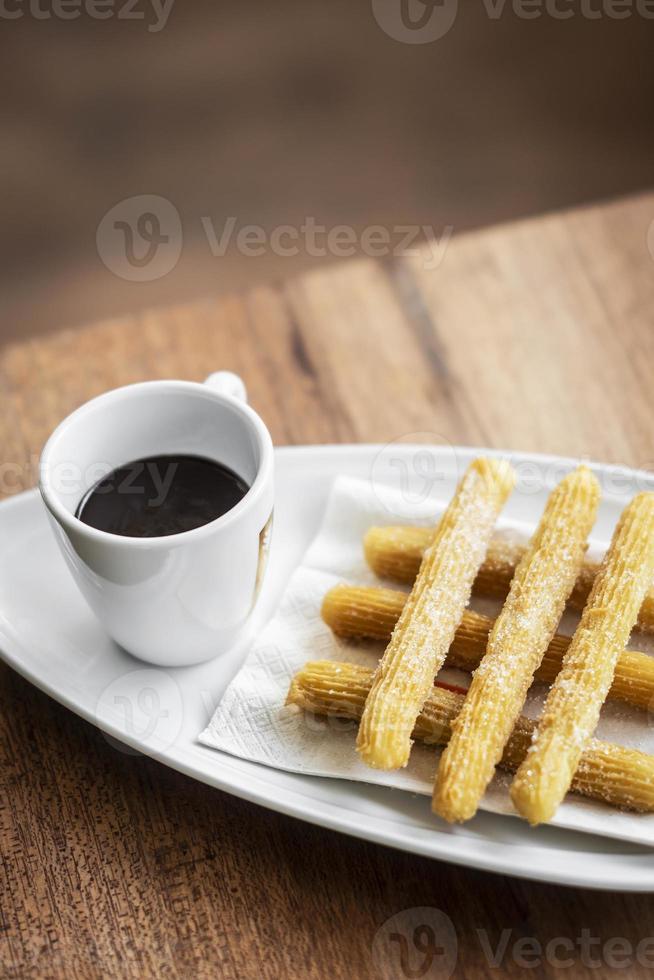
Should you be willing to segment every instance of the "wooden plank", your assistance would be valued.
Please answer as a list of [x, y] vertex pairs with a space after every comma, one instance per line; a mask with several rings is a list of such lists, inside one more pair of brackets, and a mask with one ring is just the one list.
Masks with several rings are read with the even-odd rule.
[[[429, 271], [419, 257], [381, 263], [362, 261], [320, 269], [288, 283], [109, 322], [6, 348], [0, 355], [2, 495], [32, 483], [38, 451], [55, 423], [78, 404], [109, 387], [147, 378], [176, 377], [199, 379], [221, 367], [243, 375], [254, 406], [267, 419], [276, 442], [386, 441], [413, 437], [580, 455], [633, 465], [652, 465], [649, 368], [654, 346], [654, 261], [646, 246], [654, 196], [649, 196], [462, 236], [452, 241], [439, 268]], [[600, 945], [617, 936], [636, 944], [654, 933], [654, 908], [648, 897], [612, 895], [532, 884], [430, 862], [333, 834], [251, 806], [124, 751], [3, 667], [0, 692], [2, 764], [0, 906], [2, 913], [0, 973], [8, 977], [84, 977], [366, 978], [380, 976], [371, 952], [375, 933], [392, 914], [420, 906], [438, 907], [452, 919], [458, 936], [458, 976], [485, 978], [491, 972], [487, 954], [511, 931], [501, 966], [505, 977], [525, 975], [512, 943], [529, 936], [544, 944], [559, 935], [576, 942], [586, 929], [601, 941], [591, 951], [604, 964], [595, 969], [576, 944], [574, 976], [609, 976]], [[646, 965], [633, 961], [628, 975], [647, 975]], [[539, 974], [553, 976], [557, 964], [545, 961]]]

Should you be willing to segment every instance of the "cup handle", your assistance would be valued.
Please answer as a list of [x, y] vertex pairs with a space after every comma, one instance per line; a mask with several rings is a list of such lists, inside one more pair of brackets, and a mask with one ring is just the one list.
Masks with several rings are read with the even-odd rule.
[[233, 398], [240, 401], [247, 402], [247, 391], [244, 383], [238, 374], [228, 371], [219, 371], [211, 374], [205, 379], [204, 383], [220, 394]]

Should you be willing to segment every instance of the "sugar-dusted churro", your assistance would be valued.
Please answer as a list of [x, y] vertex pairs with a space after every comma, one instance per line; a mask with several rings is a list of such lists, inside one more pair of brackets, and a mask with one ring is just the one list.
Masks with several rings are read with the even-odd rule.
[[639, 608], [654, 576], [654, 493], [641, 493], [625, 508], [616, 528], [611, 544], [593, 585], [590, 596], [559, 673], [548, 695], [533, 743], [512, 784], [511, 796], [517, 810], [533, 825], [549, 820], [568, 790], [582, 753], [596, 726], [601, 708], [612, 682], [619, 653], [626, 643], [636, 620]]
[[416, 719], [431, 688], [435, 674], [442, 665], [471, 592], [472, 584], [484, 557], [496, 518], [514, 486], [515, 473], [507, 462], [494, 459], [480, 458], [469, 466], [453, 498], [439, 522], [431, 544], [425, 553], [415, 583], [377, 670], [364, 710], [357, 740], [357, 748], [363, 761], [376, 768], [393, 769], [406, 765], [410, 753], [411, 735]]
[[[433, 537], [433, 528], [407, 526], [371, 527], [364, 537], [364, 550], [367, 561], [373, 571], [382, 578], [410, 584], [414, 581], [424, 552]], [[473, 593], [503, 599], [507, 594], [516, 568], [526, 547], [497, 534], [490, 541], [486, 557], [473, 586]], [[583, 611], [600, 564], [586, 559], [583, 564], [568, 603], [571, 609]], [[649, 590], [643, 601], [636, 626], [643, 632], [654, 633], [654, 588]]]
[[582, 564], [587, 538], [596, 519], [600, 496], [599, 483], [588, 467], [580, 466], [561, 481], [549, 496], [539, 524], [517, 567], [508, 596], [490, 634], [485, 654], [474, 675], [460, 714], [453, 724], [453, 734], [440, 762], [434, 787], [433, 810], [450, 822], [462, 822], [473, 817], [498, 763], [521, 710], [535, 673], [553, 636]]
[[[573, 791], [618, 807], [643, 812], [654, 812], [654, 757], [638, 751], [593, 739], [588, 744], [580, 759], [571, 787]], [[328, 661], [320, 661], [306, 664], [292, 680], [287, 701], [315, 714], [360, 719], [372, 682], [373, 672], [363, 667]], [[414, 738], [432, 745], [445, 745], [451, 734], [451, 723], [460, 711], [464, 696], [437, 686], [432, 688], [416, 721], [413, 733]], [[520, 716], [506, 745], [500, 766], [514, 773], [526, 755], [534, 730], [534, 722]]]
[[[337, 635], [353, 639], [375, 639], [388, 642], [407, 598], [405, 593], [385, 588], [338, 585], [327, 592], [322, 605], [322, 618]], [[654, 657], [642, 652], [626, 650], [619, 655], [613, 682], [608, 695], [610, 699], [622, 701], [641, 709], [654, 708]], [[494, 620], [468, 609], [464, 613], [447, 656], [446, 664], [471, 673], [478, 666], [485, 651]], [[559, 672], [565, 654], [572, 638], [555, 633], [535, 675], [537, 681], [551, 683]]]

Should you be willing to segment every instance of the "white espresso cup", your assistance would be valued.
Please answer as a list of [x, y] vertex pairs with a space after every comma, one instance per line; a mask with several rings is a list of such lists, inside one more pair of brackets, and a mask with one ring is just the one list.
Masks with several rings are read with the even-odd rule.
[[[247, 404], [242, 380], [229, 372], [217, 372], [203, 384], [181, 381], [153, 381], [126, 386], [96, 397], [68, 416], [50, 436], [40, 460], [40, 490], [62, 553], [84, 597], [110, 636], [129, 652], [146, 661], [163, 666], [186, 665], [207, 660], [228, 649], [241, 636], [256, 599], [266, 561], [273, 511], [273, 450], [270, 435], [262, 420]], [[156, 537], [127, 537], [93, 528], [74, 516], [85, 494], [111, 470], [143, 458], [178, 454], [204, 457], [229, 467], [251, 488], [233, 508], [208, 524], [180, 533]]]

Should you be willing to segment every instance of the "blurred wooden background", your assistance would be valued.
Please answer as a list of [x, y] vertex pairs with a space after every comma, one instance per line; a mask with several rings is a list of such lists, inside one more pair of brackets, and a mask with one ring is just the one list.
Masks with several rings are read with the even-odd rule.
[[[625, 193], [651, 185], [654, 160], [654, 129], [651, 124], [654, 22], [640, 17], [586, 19], [578, 11], [568, 20], [518, 18], [507, 3], [499, 20], [490, 19], [482, 1], [460, 0], [456, 21], [446, 37], [426, 45], [405, 45], [387, 36], [374, 20], [370, 2], [299, 0], [251, 0], [240, 4], [201, 0], [177, 0], [162, 31], [147, 31], [155, 18], [145, 0], [139, 1], [146, 20], [36, 19], [25, 6], [23, 17], [1, 22], [0, 77], [4, 97], [1, 152], [0, 341], [291, 275], [317, 259], [307, 255], [246, 257], [232, 247], [222, 259], [212, 256], [199, 219], [208, 216], [219, 230], [228, 216], [271, 229], [282, 223], [300, 224], [306, 214], [329, 227], [344, 221], [359, 230], [370, 224], [432, 224], [437, 234], [449, 224], [455, 231]], [[175, 270], [155, 282], [129, 283], [110, 272], [99, 259], [95, 242], [96, 227], [107, 210], [124, 198], [143, 193], [162, 195], [174, 203], [182, 218], [185, 246]]]

